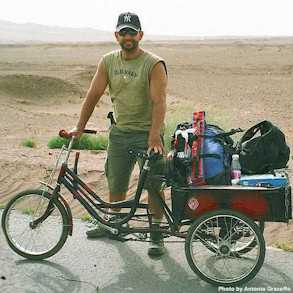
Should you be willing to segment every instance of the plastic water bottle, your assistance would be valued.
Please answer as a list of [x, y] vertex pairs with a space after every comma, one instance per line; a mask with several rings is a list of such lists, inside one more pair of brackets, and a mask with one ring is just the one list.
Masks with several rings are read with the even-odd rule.
[[233, 154], [232, 156], [231, 173], [231, 181], [232, 185], [236, 185], [239, 184], [241, 175], [241, 167], [239, 159], [239, 155], [237, 154]]

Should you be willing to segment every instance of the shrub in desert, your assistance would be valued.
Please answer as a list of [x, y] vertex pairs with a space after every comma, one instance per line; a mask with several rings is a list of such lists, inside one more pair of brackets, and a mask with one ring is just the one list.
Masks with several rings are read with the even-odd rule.
[[22, 146], [28, 147], [30, 148], [34, 148], [36, 147], [36, 143], [34, 139], [28, 138], [30, 139], [26, 139], [21, 142]]
[[[84, 134], [79, 138], [74, 140], [73, 147], [73, 149], [77, 149], [84, 150], [82, 149], [91, 150], [104, 150], [107, 148], [108, 140], [107, 136], [101, 135], [94, 136], [92, 135]], [[69, 139], [62, 138], [60, 137], [54, 137], [50, 139], [48, 143], [48, 147], [51, 149], [60, 148], [65, 144], [67, 147], [69, 143]]]

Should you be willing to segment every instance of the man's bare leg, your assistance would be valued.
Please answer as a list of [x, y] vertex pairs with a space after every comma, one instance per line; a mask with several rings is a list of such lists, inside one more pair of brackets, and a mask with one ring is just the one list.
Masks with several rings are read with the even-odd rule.
[[[124, 200], [126, 199], [126, 193], [116, 194], [111, 194], [110, 192], [109, 197], [109, 199], [110, 203], [111, 203]], [[110, 209], [116, 212], [118, 212], [122, 209], [120, 208], [112, 208]]]
[[161, 207], [156, 201], [154, 198], [157, 194], [164, 200], [165, 200], [165, 196], [163, 190], [162, 192], [156, 191], [150, 191], [149, 189], [148, 194], [148, 200], [150, 211], [153, 215], [153, 218], [157, 220], [161, 220], [163, 216], [163, 211]]
[[[107, 235], [107, 231], [103, 228], [101, 226], [97, 226], [97, 228], [90, 230], [86, 232], [88, 238], [97, 238], [104, 237]], [[126, 193], [114, 194], [109, 193], [109, 200], [111, 203], [123, 200], [125, 200], [126, 196]], [[118, 208], [111, 208], [111, 210], [115, 212], [118, 212], [122, 209]]]

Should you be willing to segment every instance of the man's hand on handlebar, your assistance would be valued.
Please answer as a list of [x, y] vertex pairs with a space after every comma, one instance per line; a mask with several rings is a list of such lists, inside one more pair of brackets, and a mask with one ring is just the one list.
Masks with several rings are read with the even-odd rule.
[[83, 133], [83, 129], [79, 129], [76, 127], [75, 127], [69, 131], [69, 135], [74, 137], [79, 138]]
[[95, 130], [86, 129], [80, 130], [75, 127], [76, 128], [74, 128], [68, 132], [67, 131], [63, 129], [59, 131], [59, 136], [65, 138], [72, 138], [72, 137], [76, 138], [80, 137], [83, 133], [91, 134], [95, 134], [98, 132]]
[[160, 135], [150, 135], [148, 141], [148, 152], [149, 154], [152, 150], [154, 153], [158, 153], [162, 155], [165, 154], [164, 145], [163, 147], [162, 141]]

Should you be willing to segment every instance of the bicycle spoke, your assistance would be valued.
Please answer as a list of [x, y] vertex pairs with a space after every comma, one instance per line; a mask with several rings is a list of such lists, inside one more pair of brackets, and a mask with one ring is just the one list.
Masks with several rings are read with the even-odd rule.
[[228, 269], [229, 265], [227, 268], [226, 261], [226, 257], [223, 257], [224, 267], [225, 265], [227, 272], [228, 270], [229, 275], [232, 276], [232, 274], [229, 268]]
[[198, 238], [204, 243], [213, 249], [217, 250], [217, 249], [210, 245], [210, 243], [205, 240], [199, 236], [200, 235], [194, 234], [197, 235]]

